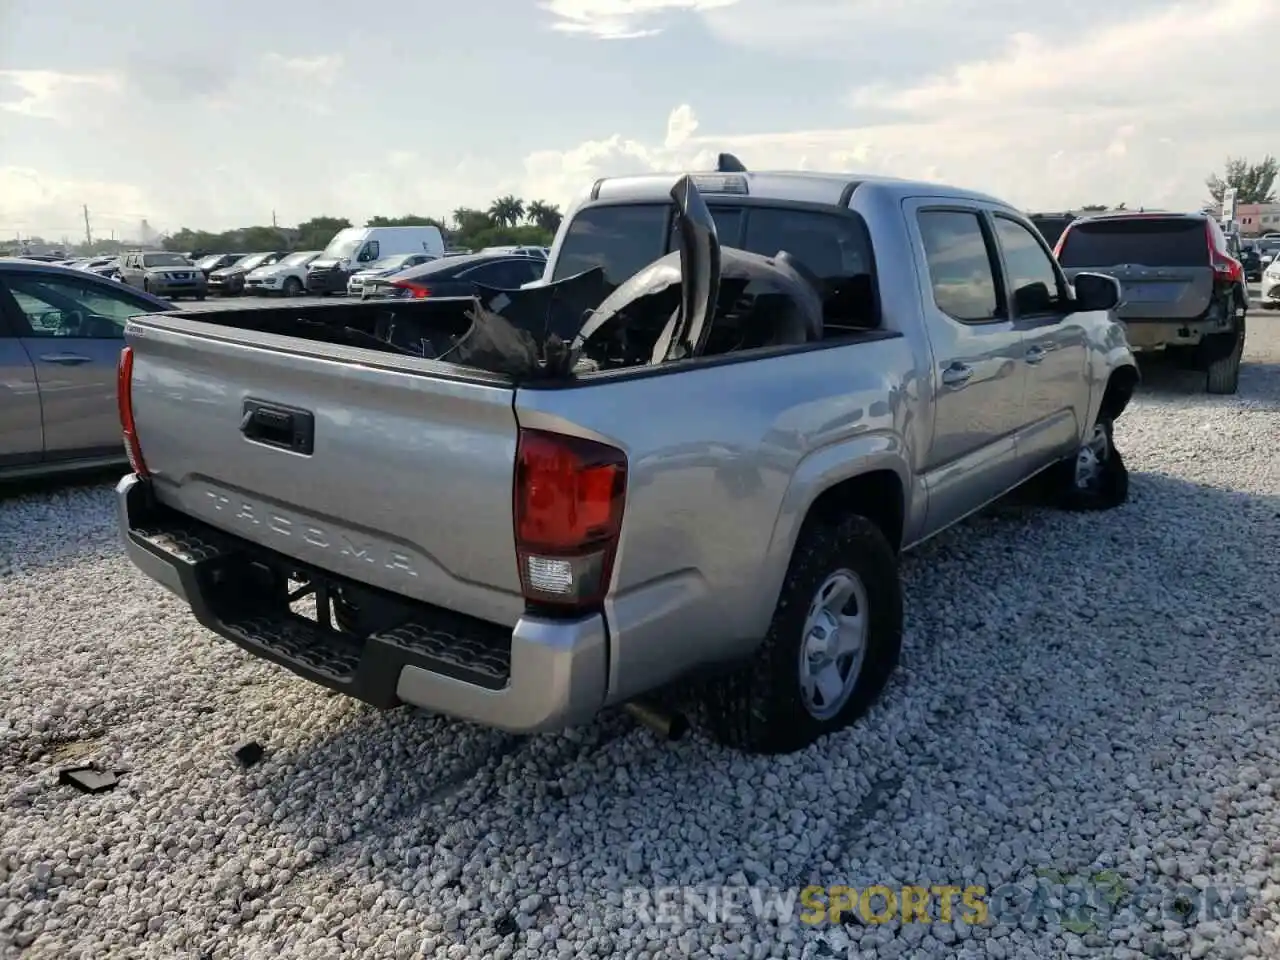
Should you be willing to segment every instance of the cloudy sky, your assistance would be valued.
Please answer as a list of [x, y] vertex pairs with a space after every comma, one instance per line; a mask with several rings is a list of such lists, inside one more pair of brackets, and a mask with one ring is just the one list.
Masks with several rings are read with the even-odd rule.
[[704, 166], [717, 150], [732, 150], [750, 167], [847, 170], [940, 180], [989, 191], [1027, 208], [1050, 209], [1089, 203], [1197, 207], [1205, 200], [1203, 180], [1231, 154], [1257, 159], [1280, 150], [1280, 100], [1263, 80], [1271, 71], [1262, 40], [1280, 27], [1278, 0], [1070, 0], [489, 0], [390, 4], [337, 2], [201, 3], [0, 0], [0, 235], [83, 236], [82, 204], [88, 204], [96, 234], [135, 233], [142, 217], [162, 231], [187, 226], [214, 229], [329, 214], [358, 218], [411, 212], [438, 215], [506, 193], [564, 204], [597, 176]]

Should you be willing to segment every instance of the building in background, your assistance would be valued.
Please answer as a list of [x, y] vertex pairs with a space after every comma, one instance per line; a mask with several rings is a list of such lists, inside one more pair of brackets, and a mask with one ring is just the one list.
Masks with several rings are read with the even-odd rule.
[[1260, 204], [1237, 204], [1236, 219], [1242, 237], [1258, 237], [1270, 232], [1280, 232], [1280, 203]]

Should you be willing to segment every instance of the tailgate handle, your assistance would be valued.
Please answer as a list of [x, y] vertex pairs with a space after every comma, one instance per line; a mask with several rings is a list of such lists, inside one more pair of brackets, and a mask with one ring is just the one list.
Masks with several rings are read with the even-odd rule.
[[314, 415], [309, 411], [247, 398], [244, 403], [240, 429], [247, 440], [306, 455], [312, 455], [314, 444]]

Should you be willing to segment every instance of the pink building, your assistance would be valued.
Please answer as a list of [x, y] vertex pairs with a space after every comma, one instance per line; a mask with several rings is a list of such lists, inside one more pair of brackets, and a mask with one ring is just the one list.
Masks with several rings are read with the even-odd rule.
[[1271, 232], [1280, 232], [1280, 203], [1260, 204], [1238, 204], [1236, 210], [1236, 221], [1239, 226], [1241, 235], [1247, 237], [1256, 237]]

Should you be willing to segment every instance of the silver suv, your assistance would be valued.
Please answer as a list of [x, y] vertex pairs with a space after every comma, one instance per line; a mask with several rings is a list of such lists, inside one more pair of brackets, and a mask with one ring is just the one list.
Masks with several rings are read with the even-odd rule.
[[189, 296], [202, 301], [207, 297], [207, 281], [202, 271], [188, 258], [178, 253], [159, 251], [135, 251], [123, 255], [120, 261], [119, 280], [123, 283], [143, 290], [154, 295], [173, 300], [183, 296]]

